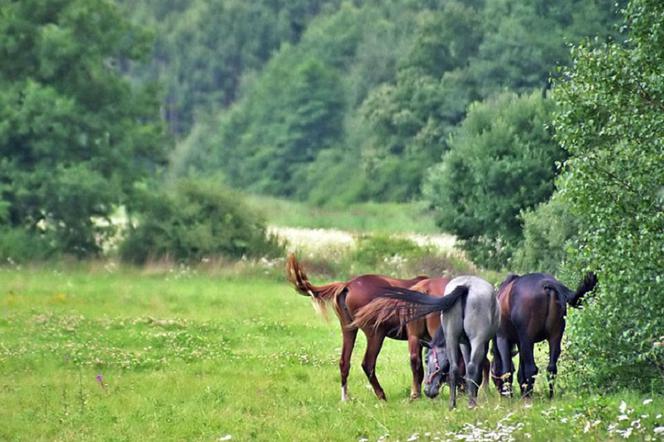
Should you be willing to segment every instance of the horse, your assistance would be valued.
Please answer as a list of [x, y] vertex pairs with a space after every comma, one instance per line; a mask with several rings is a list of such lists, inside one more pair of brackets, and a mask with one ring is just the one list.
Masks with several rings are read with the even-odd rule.
[[459, 350], [463, 356], [466, 367], [466, 388], [469, 393], [469, 406], [476, 406], [477, 388], [481, 382], [481, 366], [487, 355], [489, 341], [493, 338], [498, 328], [500, 317], [493, 285], [482, 279], [474, 276], [461, 276], [450, 280], [445, 289], [445, 295], [441, 298], [434, 298], [414, 290], [396, 287], [386, 288], [380, 297], [401, 301], [390, 304], [375, 302], [366, 307], [356, 319], [355, 325], [365, 327], [382, 327], [388, 320], [393, 322], [396, 316], [402, 325], [434, 312], [440, 312], [442, 327], [445, 338], [445, 349], [450, 365], [447, 378], [450, 388], [450, 409], [456, 407], [456, 389], [457, 379], [461, 376]]
[[597, 279], [594, 273], [588, 271], [574, 293], [551, 275], [543, 273], [534, 273], [523, 275], [509, 274], [500, 286], [497, 295], [500, 311], [501, 323], [493, 343], [492, 377], [500, 394], [512, 396], [512, 377], [514, 370], [512, 360], [514, 345], [518, 348], [519, 359], [518, 380], [523, 397], [530, 397], [538, 369], [534, 360], [534, 344], [547, 339], [549, 346], [549, 363], [547, 369], [547, 377], [549, 389], [549, 398], [553, 398], [555, 377], [557, 373], [557, 362], [561, 352], [561, 341], [565, 327], [566, 305], [579, 308], [582, 297], [596, 286]]
[[[359, 276], [345, 282], [335, 282], [319, 286], [312, 285], [293, 254], [287, 258], [287, 275], [289, 280], [300, 294], [310, 297], [316, 309], [324, 314], [328, 304], [332, 304], [341, 326], [343, 341], [339, 365], [341, 381], [341, 401], [348, 401], [348, 394], [347, 381], [350, 370], [351, 357], [359, 327], [352, 325], [355, 313], [383, 293], [385, 287], [410, 287], [428, 278], [424, 275], [409, 279], [398, 279], [385, 276], [371, 274]], [[402, 340], [408, 339], [411, 356], [411, 366], [413, 370], [413, 385], [411, 391], [411, 398], [418, 398], [423, 372], [421, 365], [421, 344], [417, 338], [397, 321], [389, 320], [381, 327], [368, 327], [362, 329], [368, 339], [362, 367], [377, 397], [382, 400], [386, 400], [386, 396], [377, 378], [375, 371], [376, 362], [385, 337]], [[417, 329], [421, 337], [422, 331], [421, 324], [412, 324], [411, 330]]]

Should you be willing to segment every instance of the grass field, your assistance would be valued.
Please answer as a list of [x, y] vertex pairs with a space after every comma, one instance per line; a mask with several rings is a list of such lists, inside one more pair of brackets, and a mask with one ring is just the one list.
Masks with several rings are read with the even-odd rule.
[[561, 397], [549, 402], [539, 389], [532, 404], [498, 398], [492, 390], [481, 395], [479, 409], [468, 410], [462, 397], [458, 410], [447, 411], [447, 391], [440, 399], [408, 402], [410, 376], [405, 342], [387, 341], [376, 369], [390, 401], [382, 404], [375, 399], [360, 368], [364, 339], [359, 337], [350, 377], [351, 403], [340, 403], [337, 360], [341, 342], [336, 320], [326, 323], [314, 314], [309, 302], [273, 273], [254, 277], [213, 274], [186, 268], [143, 270], [122, 268], [101, 263], [65, 267], [1, 268], [0, 278], [0, 440], [241, 440], [282, 441], [439, 440], [599, 440], [633, 438], [652, 441], [662, 437], [664, 401], [661, 396], [641, 395], [631, 392], [611, 395], [581, 396], [565, 390]]
[[440, 232], [435, 224], [433, 214], [426, 210], [423, 203], [359, 203], [337, 208], [333, 207], [318, 207], [295, 201], [256, 195], [247, 195], [245, 201], [273, 225], [280, 226], [314, 228], [330, 228], [353, 232], [369, 232], [381, 234], [399, 233], [436, 234]]

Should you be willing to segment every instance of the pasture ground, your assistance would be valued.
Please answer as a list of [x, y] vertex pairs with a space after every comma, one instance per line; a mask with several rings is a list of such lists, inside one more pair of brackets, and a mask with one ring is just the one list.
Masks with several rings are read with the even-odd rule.
[[390, 400], [386, 403], [377, 402], [360, 368], [365, 339], [359, 336], [350, 377], [351, 402], [341, 404], [337, 363], [341, 339], [335, 317], [328, 324], [315, 314], [307, 300], [296, 294], [276, 270], [251, 276], [196, 271], [188, 268], [132, 269], [103, 263], [52, 267], [0, 268], [0, 440], [101, 440], [306, 441], [447, 440], [618, 440], [626, 437], [651, 441], [662, 437], [664, 401], [661, 395], [644, 395], [629, 391], [608, 395], [578, 395], [560, 386], [561, 396], [551, 401], [545, 398], [542, 378], [531, 404], [499, 398], [492, 389], [481, 395], [479, 409], [468, 410], [463, 396], [458, 410], [447, 411], [447, 391], [437, 400], [408, 401], [411, 376], [405, 342], [387, 341], [379, 359], [377, 372]]

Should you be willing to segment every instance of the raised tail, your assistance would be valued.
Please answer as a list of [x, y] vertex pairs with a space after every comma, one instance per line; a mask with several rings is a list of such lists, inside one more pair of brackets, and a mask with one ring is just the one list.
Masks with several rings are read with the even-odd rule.
[[318, 286], [312, 285], [306, 274], [293, 254], [290, 254], [287, 259], [286, 266], [287, 279], [292, 283], [298, 293], [311, 298], [315, 310], [327, 318], [326, 310], [328, 303], [335, 303], [337, 295], [343, 291], [346, 283], [342, 282], [334, 282], [329, 284]]
[[549, 283], [545, 284], [545, 288], [552, 289], [562, 298], [560, 302], [564, 301], [572, 307], [580, 309], [582, 298], [585, 294], [593, 290], [597, 282], [597, 276], [592, 272], [587, 272], [584, 276], [575, 292], [574, 292], [563, 284], [558, 281], [554, 283]]
[[410, 289], [394, 287], [385, 287], [385, 293], [380, 295], [380, 298], [375, 300], [363, 307], [356, 313], [352, 326], [360, 328], [371, 327], [377, 327], [389, 320], [397, 317], [402, 327], [406, 323], [422, 317], [434, 312], [444, 312], [453, 307], [457, 300], [468, 295], [468, 286], [459, 285], [447, 295], [440, 297], [433, 297]]
[[597, 277], [594, 272], [587, 272], [577, 288], [576, 292], [567, 297], [567, 301], [572, 307], [579, 308], [581, 302], [581, 298], [587, 293], [593, 290], [597, 283]]

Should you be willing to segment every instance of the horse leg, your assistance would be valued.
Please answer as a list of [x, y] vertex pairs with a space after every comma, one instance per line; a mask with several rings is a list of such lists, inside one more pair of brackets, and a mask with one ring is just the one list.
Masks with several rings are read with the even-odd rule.
[[469, 343], [460, 343], [459, 347], [461, 354], [461, 358], [457, 362], [459, 377], [457, 381], [458, 383], [457, 389], [461, 392], [467, 393], [467, 384], [466, 380], [467, 376], [467, 364], [470, 359], [470, 354], [471, 352]]
[[373, 388], [378, 399], [386, 400], [386, 396], [376, 376], [375, 369], [377, 357], [381, 349], [385, 336], [383, 333], [378, 332], [376, 333], [367, 334], [367, 346], [364, 358], [362, 363], [362, 367]]
[[456, 337], [452, 338], [448, 337], [446, 344], [446, 349], [450, 365], [448, 377], [448, 381], [450, 389], [450, 393], [449, 406], [450, 410], [456, 407], [456, 391], [457, 379], [460, 375], [459, 370], [459, 346]]
[[522, 397], [530, 397], [533, 390], [533, 386], [538, 370], [534, 360], [534, 343], [526, 338], [520, 338], [519, 352], [520, 358], [519, 370], [520, 372], [519, 380], [521, 388]]
[[488, 348], [487, 342], [480, 338], [475, 338], [471, 343], [471, 352], [470, 357], [466, 365], [466, 370], [467, 388], [469, 395], [469, 407], [476, 407], [477, 393], [479, 386], [482, 381], [482, 366], [485, 359]]
[[408, 344], [410, 356], [410, 363], [413, 376], [413, 382], [411, 388], [411, 392], [410, 396], [411, 400], [419, 398], [421, 394], [421, 387], [424, 375], [424, 372], [422, 362], [422, 346], [418, 337], [414, 334], [410, 334], [408, 337]]
[[489, 341], [485, 345], [485, 356], [482, 362], [482, 375], [481, 384], [485, 395], [488, 391], [490, 380], [490, 364], [489, 360], [487, 356], [489, 352]]
[[552, 399], [554, 395], [554, 386], [555, 378], [557, 374], [557, 361], [561, 353], [562, 329], [559, 334], [550, 337], [548, 341], [549, 343], [549, 363], [547, 369], [547, 374], [549, 390], [549, 399]]
[[349, 374], [351, 363], [351, 357], [357, 335], [358, 329], [350, 329], [342, 328], [342, 333], [343, 339], [342, 350], [339, 364], [341, 379], [341, 400], [346, 401], [349, 399], [347, 387], [347, 379]]
[[[495, 341], [498, 352], [500, 356], [501, 372], [493, 373], [497, 376], [502, 378], [502, 388], [500, 392], [502, 396], [507, 396], [512, 397], [512, 379], [514, 370], [513, 367], [511, 352], [511, 345], [508, 339], [501, 336], [497, 336]], [[522, 373], [520, 369], [518, 373]]]

